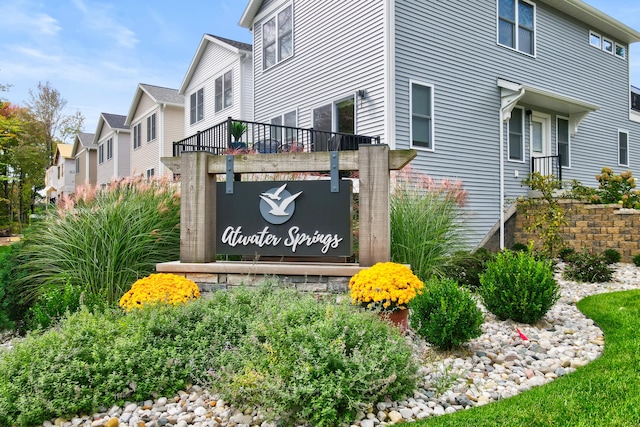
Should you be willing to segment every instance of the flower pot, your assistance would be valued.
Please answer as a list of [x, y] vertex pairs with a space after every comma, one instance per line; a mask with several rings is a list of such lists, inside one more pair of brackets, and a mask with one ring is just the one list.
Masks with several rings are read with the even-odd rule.
[[394, 325], [400, 329], [401, 333], [405, 333], [407, 328], [408, 322], [408, 309], [400, 309], [402, 310], [388, 311], [382, 311], [378, 313], [381, 319], [390, 321]]

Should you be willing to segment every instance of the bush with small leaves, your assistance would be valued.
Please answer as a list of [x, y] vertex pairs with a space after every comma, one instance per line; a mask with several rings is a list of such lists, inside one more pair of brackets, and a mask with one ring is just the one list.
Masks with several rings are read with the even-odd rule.
[[598, 283], [611, 281], [613, 271], [605, 260], [603, 255], [593, 254], [589, 253], [585, 248], [579, 253], [575, 254], [572, 260], [566, 265], [563, 277], [569, 280], [574, 280], [579, 282]]
[[495, 259], [487, 264], [487, 269], [480, 277], [481, 285], [479, 292], [483, 299], [486, 308], [494, 314], [501, 320], [511, 319], [518, 322], [533, 324], [542, 319], [547, 312], [559, 298], [559, 286], [554, 279], [552, 261], [541, 259], [537, 259], [533, 254], [526, 252], [503, 251], [497, 255]]
[[569, 247], [563, 247], [563, 248], [559, 250], [558, 254], [560, 259], [564, 262], [568, 262], [572, 259], [575, 254], [575, 250], [573, 248]]
[[483, 248], [479, 248], [473, 252], [460, 251], [455, 253], [448, 261], [443, 268], [443, 276], [455, 281], [460, 285], [474, 292], [480, 285], [479, 276], [485, 269], [486, 263], [493, 258], [493, 253]]
[[482, 312], [477, 305], [469, 291], [459, 287], [455, 281], [448, 279], [441, 279], [432, 278], [426, 285], [426, 290], [411, 301], [410, 306], [413, 310], [410, 322], [415, 332], [431, 344], [444, 349], [449, 349], [482, 335], [481, 326], [484, 320]]
[[632, 259], [632, 261], [636, 266], [640, 267], [640, 254], [636, 254]]
[[609, 265], [620, 262], [621, 258], [621, 256], [620, 252], [615, 249], [613, 249], [609, 248], [609, 249], [604, 250], [603, 255], [605, 262]]
[[511, 249], [514, 251], [521, 251], [525, 252], [529, 250], [529, 248], [526, 244], [518, 242], [514, 243]]

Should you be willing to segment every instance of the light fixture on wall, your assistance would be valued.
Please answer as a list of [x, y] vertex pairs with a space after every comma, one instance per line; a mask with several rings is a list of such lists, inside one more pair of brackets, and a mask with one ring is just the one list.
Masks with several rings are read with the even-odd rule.
[[367, 97], [367, 93], [366, 90], [362, 89], [360, 90], [358, 90], [357, 93], [358, 98], [363, 99], [365, 99]]

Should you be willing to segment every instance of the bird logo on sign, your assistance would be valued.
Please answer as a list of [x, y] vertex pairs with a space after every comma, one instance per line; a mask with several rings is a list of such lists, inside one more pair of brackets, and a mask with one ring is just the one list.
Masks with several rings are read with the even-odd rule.
[[302, 193], [302, 191], [292, 194], [286, 190], [287, 182], [278, 188], [272, 188], [260, 194], [260, 212], [265, 220], [272, 224], [282, 224], [288, 221], [295, 211], [295, 201]]

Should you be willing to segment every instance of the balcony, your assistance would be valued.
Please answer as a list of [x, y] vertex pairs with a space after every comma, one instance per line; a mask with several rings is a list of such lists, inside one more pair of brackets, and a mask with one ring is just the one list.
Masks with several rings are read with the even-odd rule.
[[229, 118], [227, 120], [203, 131], [199, 131], [194, 135], [173, 143], [173, 156], [178, 157], [182, 152], [201, 151], [208, 152], [217, 155], [240, 153], [256, 153], [309, 152], [355, 150], [362, 144], [380, 144], [380, 136], [367, 136], [292, 127], [240, 120]]

